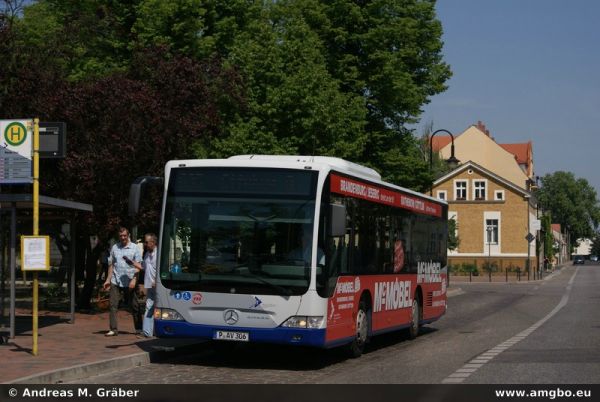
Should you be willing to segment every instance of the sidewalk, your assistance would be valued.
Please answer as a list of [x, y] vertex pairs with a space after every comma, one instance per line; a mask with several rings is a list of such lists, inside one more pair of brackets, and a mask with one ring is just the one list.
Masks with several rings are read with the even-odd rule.
[[119, 335], [114, 337], [104, 337], [108, 327], [108, 312], [89, 314], [76, 313], [75, 324], [68, 323], [69, 314], [58, 312], [40, 311], [38, 315], [38, 356], [32, 356], [33, 341], [31, 309], [18, 309], [16, 319], [16, 336], [5, 344], [0, 344], [0, 383], [44, 383], [48, 384], [64, 382], [87, 377], [115, 370], [121, 370], [164, 359], [175, 354], [193, 350], [201, 342], [196, 340], [182, 339], [136, 339], [131, 316], [127, 311], [119, 311]]
[[500, 283], [513, 283], [511, 284], [522, 283], [537, 282], [545, 280], [556, 275], [561, 272], [561, 270], [570, 264], [564, 264], [555, 267], [553, 270], [549, 270], [544, 272], [541, 279], [536, 277], [532, 274], [529, 279], [527, 273], [521, 274], [519, 279], [515, 273], [511, 273], [507, 276], [501, 273], [491, 274], [491, 281], [488, 273], [481, 273], [477, 276], [473, 275], [470, 278], [469, 275], [456, 275], [452, 274], [450, 277], [450, 283], [483, 283], [487, 282]]

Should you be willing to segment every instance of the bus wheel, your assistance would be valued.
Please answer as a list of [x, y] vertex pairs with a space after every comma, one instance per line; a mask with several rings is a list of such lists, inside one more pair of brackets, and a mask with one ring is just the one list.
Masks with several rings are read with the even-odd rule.
[[412, 313], [412, 317], [410, 325], [408, 329], [408, 333], [409, 339], [415, 339], [418, 335], [420, 326], [421, 312], [420, 306], [418, 297], [413, 300]]
[[368, 312], [367, 311], [366, 303], [364, 300], [360, 300], [359, 306], [356, 318], [356, 333], [355, 338], [349, 347], [350, 357], [355, 358], [360, 357], [364, 351], [365, 346], [368, 340], [369, 328]]

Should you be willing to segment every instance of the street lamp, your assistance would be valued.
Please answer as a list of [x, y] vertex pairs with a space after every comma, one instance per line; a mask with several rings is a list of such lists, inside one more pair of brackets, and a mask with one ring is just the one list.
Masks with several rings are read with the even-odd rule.
[[491, 270], [492, 272], [491, 263], [491, 248], [492, 232], [493, 230], [492, 226], [487, 226], [486, 230], [487, 230], [488, 251], [488, 262], [487, 266], [489, 279], [489, 282], [491, 282]]
[[[437, 134], [441, 132], [448, 134], [451, 138], [451, 155], [446, 161], [451, 169], [454, 169], [458, 165], [460, 161], [455, 157], [454, 150], [454, 136], [447, 130], [443, 129], [439, 129], [432, 133], [430, 137], [429, 147], [430, 153], [429, 164], [430, 162], [430, 171], [433, 175], [433, 147], [432, 145], [433, 141], [433, 137]], [[433, 182], [429, 192], [432, 197]]]

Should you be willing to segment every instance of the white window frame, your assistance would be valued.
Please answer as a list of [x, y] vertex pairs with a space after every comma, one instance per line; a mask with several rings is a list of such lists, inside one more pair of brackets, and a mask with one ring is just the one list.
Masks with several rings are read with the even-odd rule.
[[[438, 199], [447, 201], [447, 190], [438, 190], [437, 193], [437, 197]], [[443, 196], [443, 197], [440, 196], [444, 195]]]
[[[500, 255], [502, 236], [502, 228], [501, 211], [485, 211], [483, 218], [483, 239], [484, 255], [492, 254], [493, 255]], [[497, 235], [496, 242], [489, 243], [488, 241], [487, 224], [488, 220], [493, 220], [497, 221]]]
[[[503, 190], [495, 190], [494, 193], [494, 201], [505, 201], [505, 191]], [[500, 198], [497, 196], [500, 195]]]
[[[469, 188], [468, 180], [464, 180], [460, 179], [462, 180], [454, 180], [454, 200], [468, 200], [468, 193], [469, 195], [468, 186]], [[460, 198], [457, 197], [458, 183], [464, 183], [466, 187], [462, 188], [461, 186], [461, 190], [465, 190], [464, 191], [465, 196], [464, 199]]]
[[[472, 193], [472, 199], [478, 201], [483, 201], [487, 200], [488, 190], [487, 180], [485, 179], [475, 179], [473, 180]], [[483, 188], [484, 196], [483, 198], [477, 198], [476, 195], [477, 191], [482, 189], [477, 187], [478, 184], [483, 184]]]

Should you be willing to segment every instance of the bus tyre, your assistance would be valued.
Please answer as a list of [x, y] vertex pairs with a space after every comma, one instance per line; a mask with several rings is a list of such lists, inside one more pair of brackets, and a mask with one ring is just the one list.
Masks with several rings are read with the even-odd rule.
[[421, 315], [421, 310], [419, 300], [416, 296], [413, 300], [412, 312], [412, 316], [410, 326], [408, 329], [408, 333], [409, 339], [414, 339], [418, 336], [419, 332]]
[[365, 346], [368, 340], [369, 329], [369, 325], [367, 305], [365, 301], [361, 299], [358, 309], [356, 317], [356, 333], [355, 338], [349, 347], [350, 357], [355, 358], [360, 357], [364, 351]]

